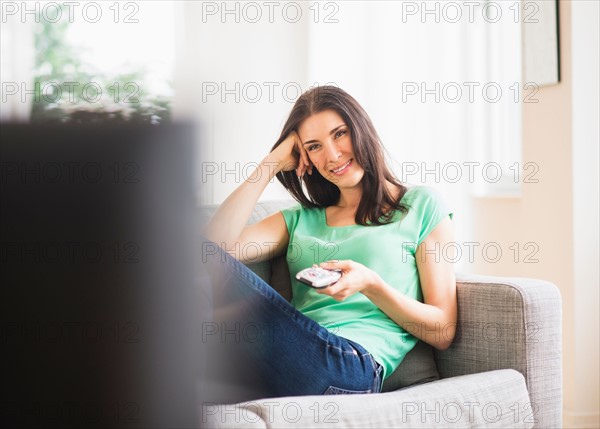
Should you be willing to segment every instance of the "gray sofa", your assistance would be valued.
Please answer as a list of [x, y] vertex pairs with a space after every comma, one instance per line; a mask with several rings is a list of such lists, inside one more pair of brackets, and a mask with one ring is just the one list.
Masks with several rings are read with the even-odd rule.
[[[557, 286], [543, 280], [457, 274], [458, 320], [456, 336], [450, 348], [444, 351], [436, 351], [421, 341], [390, 377], [385, 380], [382, 393], [366, 395], [336, 395], [272, 398], [233, 404], [201, 403], [201, 428], [311, 428], [472, 427], [551, 428], [562, 427], [561, 299]], [[289, 300], [291, 296], [289, 276], [285, 259], [281, 257], [271, 261], [249, 266]], [[272, 213], [294, 204], [293, 200], [258, 203], [249, 222], [255, 222]], [[210, 217], [213, 207], [203, 207], [203, 214]]]

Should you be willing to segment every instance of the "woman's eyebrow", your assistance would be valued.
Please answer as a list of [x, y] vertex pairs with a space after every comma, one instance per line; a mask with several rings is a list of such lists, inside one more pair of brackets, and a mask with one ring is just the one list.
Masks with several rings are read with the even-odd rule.
[[[339, 125], [330, 131], [329, 134], [330, 135], [334, 134], [338, 129], [346, 125], [344, 122], [343, 124]], [[314, 140], [310, 140], [303, 143], [303, 146], [309, 144], [315, 143], [316, 142], [320, 142], [316, 139], [312, 139]]]

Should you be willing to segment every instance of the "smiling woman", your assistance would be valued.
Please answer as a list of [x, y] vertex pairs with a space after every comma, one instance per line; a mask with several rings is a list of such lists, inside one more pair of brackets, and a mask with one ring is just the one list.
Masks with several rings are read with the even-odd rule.
[[[424, 185], [408, 188], [395, 178], [384, 162], [383, 147], [367, 114], [353, 97], [337, 87], [325, 86], [310, 89], [297, 100], [277, 142], [252, 175], [227, 198], [205, 227], [204, 259], [211, 273], [218, 304], [214, 314], [226, 314], [230, 322], [265, 330], [260, 341], [237, 341], [235, 352], [251, 367], [258, 380], [252, 380], [255, 398], [298, 395], [380, 392], [384, 378], [389, 377], [420, 338], [439, 349], [446, 349], [453, 340], [457, 311], [454, 269], [450, 258], [432, 257], [431, 252], [453, 242], [452, 214], [438, 193]], [[300, 205], [276, 213], [253, 225], [246, 226], [250, 214], [263, 190], [275, 174]], [[294, 298], [290, 303], [241, 263], [269, 259], [286, 254]], [[315, 265], [342, 273], [338, 281], [325, 287], [311, 288], [296, 279], [298, 272]], [[252, 242], [253, 251], [233, 258], [228, 249], [244, 248]], [[236, 315], [231, 315], [232, 304], [242, 305]]]
[[[280, 138], [273, 147], [274, 150], [290, 135], [298, 137], [302, 143], [299, 163], [295, 174], [285, 168], [277, 176], [286, 189], [302, 204], [308, 207], [332, 206], [330, 211], [351, 213], [357, 224], [365, 225], [369, 222], [375, 224], [384, 224], [391, 214], [391, 210], [405, 210], [398, 202], [405, 189], [392, 173], [385, 163], [381, 142], [369, 117], [362, 107], [347, 93], [334, 86], [322, 86], [307, 92], [296, 102], [285, 125]], [[305, 195], [299, 177], [303, 177], [308, 196]], [[363, 193], [363, 188], [369, 191]], [[304, 174], [308, 170], [308, 176]]]

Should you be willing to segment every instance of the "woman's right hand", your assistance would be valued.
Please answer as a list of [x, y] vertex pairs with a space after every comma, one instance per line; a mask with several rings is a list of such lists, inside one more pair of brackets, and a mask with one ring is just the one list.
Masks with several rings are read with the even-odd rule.
[[298, 134], [296, 131], [292, 131], [284, 140], [281, 144], [274, 149], [269, 155], [271, 159], [277, 162], [280, 167], [278, 171], [290, 171], [295, 169], [297, 177], [302, 177], [307, 171], [311, 175], [313, 166], [306, 151], [303, 147]]

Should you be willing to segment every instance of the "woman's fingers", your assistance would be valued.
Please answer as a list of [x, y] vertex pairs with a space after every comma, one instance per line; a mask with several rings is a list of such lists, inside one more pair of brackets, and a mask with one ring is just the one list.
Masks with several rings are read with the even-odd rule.
[[331, 260], [320, 263], [320, 267], [323, 268], [332, 270], [335, 269], [340, 269], [344, 271], [345, 271], [350, 269], [351, 261], [349, 260]]
[[290, 142], [291, 146], [290, 147], [290, 153], [289, 157], [294, 160], [296, 174], [299, 178], [302, 173], [302, 165], [303, 163], [302, 158], [302, 154], [298, 146], [298, 141], [299, 139], [296, 132], [291, 132], [286, 139]]
[[288, 171], [295, 169], [297, 177], [301, 178], [305, 173], [312, 174], [313, 166], [311, 162], [307, 152], [302, 146], [300, 138], [296, 131], [292, 131], [286, 139], [286, 143], [291, 145], [290, 150], [292, 151], [288, 156], [290, 160], [293, 159], [294, 167], [287, 169]]
[[301, 146], [299, 137], [296, 132], [293, 132], [294, 144], [294, 148], [298, 153], [299, 154], [298, 163], [296, 171], [297, 176], [300, 178], [303, 176], [305, 169], [305, 160], [303, 151]]
[[300, 153], [300, 157], [299, 166], [301, 166], [301, 172], [300, 176], [302, 176], [308, 171], [312, 175], [312, 166], [310, 160], [306, 151], [303, 147], [299, 137], [296, 133], [297, 139], [296, 138], [297, 145], [297, 149]]

